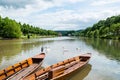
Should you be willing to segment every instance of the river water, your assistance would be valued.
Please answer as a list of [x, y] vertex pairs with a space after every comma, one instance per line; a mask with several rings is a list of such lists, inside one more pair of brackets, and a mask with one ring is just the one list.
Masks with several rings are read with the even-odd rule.
[[32, 39], [28, 39], [10, 40], [0, 40], [0, 70], [16, 63], [25, 59], [33, 56], [41, 52], [41, 47], [44, 47], [44, 51], [46, 54], [46, 56], [44, 62], [42, 66], [45, 67], [46, 67], [53, 64], [68, 58], [73, 57], [79, 55], [83, 53], [92, 53], [92, 57], [90, 60], [89, 64], [87, 65], [81, 70], [77, 72], [69, 78], [71, 79], [69, 80], [120, 80], [120, 41], [114, 40], [109, 40], [103, 39], [105, 40], [99, 39], [80, 38], [72, 37], [58, 37], [54, 38], [48, 38]]

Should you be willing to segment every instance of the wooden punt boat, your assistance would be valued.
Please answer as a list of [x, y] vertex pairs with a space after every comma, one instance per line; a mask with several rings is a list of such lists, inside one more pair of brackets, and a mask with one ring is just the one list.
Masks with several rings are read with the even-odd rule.
[[0, 80], [19, 80], [30, 74], [36, 70], [41, 66], [45, 56], [45, 53], [42, 53], [37, 55], [33, 57], [32, 57], [20, 62], [13, 65], [7, 68], [0, 71]]
[[67, 80], [64, 78], [69, 76], [76, 71], [82, 68], [88, 63], [90, 58], [91, 58], [91, 53], [85, 53], [87, 54], [82, 54], [82, 55], [71, 58], [57, 63], [46, 68], [41, 69], [28, 76], [22, 79], [25, 80]]

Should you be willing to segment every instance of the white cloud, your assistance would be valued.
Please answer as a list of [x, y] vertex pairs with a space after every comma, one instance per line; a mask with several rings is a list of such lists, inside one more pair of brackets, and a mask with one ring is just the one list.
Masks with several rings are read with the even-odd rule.
[[[24, 8], [22, 4], [22, 7], [21, 7], [15, 8], [14, 6], [6, 6], [0, 5], [0, 15], [2, 15], [2, 17], [6, 17], [7, 16], [11, 18], [21, 22], [24, 23], [28, 23], [33, 25], [38, 26], [45, 29], [59, 30], [60, 28], [61, 30], [66, 29], [68, 30], [75, 29], [73, 30], [85, 28], [89, 26], [91, 26], [96, 22], [101, 19], [104, 19], [111, 16], [115, 15], [120, 14], [119, 6], [118, 5], [110, 7], [105, 7], [107, 6], [103, 4], [110, 4], [115, 3], [120, 1], [118, 0], [106, 0], [90, 1], [88, 2], [90, 3], [84, 2], [88, 0], [30, 0], [30, 3], [26, 2], [25, 1], [24, 6]], [[81, 2], [84, 3], [84, 4], [76, 6], [72, 6], [72, 4], [77, 5], [78, 3], [81, 4]], [[93, 5], [98, 5], [101, 7], [93, 7]], [[70, 6], [71, 8], [74, 7], [73, 9], [67, 8], [65, 8]], [[16, 2], [17, 5], [19, 3], [17, 2]], [[22, 0], [23, 2], [26, 0]], [[13, 4], [11, 5], [14, 5], [16, 3]], [[83, 5], [85, 8], [84, 10]], [[92, 6], [90, 5], [91, 3], [92, 5]], [[102, 6], [99, 5], [102, 4]], [[86, 5], [88, 5], [88, 6], [84, 6]], [[57, 10], [52, 10], [55, 9]], [[7, 5], [7, 3], [5, 4]]]
[[120, 0], [93, 0], [92, 4], [90, 5], [96, 6], [100, 6], [110, 4], [116, 3], [120, 2]]
[[53, 30], [78, 30], [79, 28], [79, 26], [75, 24], [55, 24], [53, 28]]
[[72, 3], [75, 3], [84, 1], [86, 0], [68, 0]]

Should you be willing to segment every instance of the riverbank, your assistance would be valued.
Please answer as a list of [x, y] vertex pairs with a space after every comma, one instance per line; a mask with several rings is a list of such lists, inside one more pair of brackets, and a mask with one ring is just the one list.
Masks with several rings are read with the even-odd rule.
[[5, 40], [18, 39], [27, 39], [40, 38], [50, 38], [57, 37], [52, 35], [48, 36], [29, 36], [29, 38], [26, 34], [26, 36], [23, 35], [19, 38], [4, 38], [0, 37], [0, 40]]
[[34, 38], [51, 38], [56, 36], [51, 35], [47, 36], [46, 35], [44, 36], [40, 36], [36, 35], [32, 36], [26, 35], [27, 36], [22, 35], [21, 38], [21, 39], [25, 39]]
[[99, 38], [104, 39], [111, 39], [116, 40], [120, 40], [120, 36], [103, 36]]

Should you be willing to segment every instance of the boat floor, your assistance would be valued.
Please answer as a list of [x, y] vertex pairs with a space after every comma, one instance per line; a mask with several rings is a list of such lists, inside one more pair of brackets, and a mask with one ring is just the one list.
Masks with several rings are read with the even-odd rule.
[[39, 64], [33, 64], [28, 67], [23, 69], [9, 77], [7, 80], [19, 80], [24, 77], [26, 76], [36, 69]]
[[[61, 75], [62, 76], [62, 75], [65, 75], [75, 70], [75, 69], [77, 69], [81, 67], [85, 64], [85, 62], [79, 62], [72, 65], [70, 64], [67, 66], [69, 68], [66, 68], [64, 72], [64, 74]], [[48, 74], [50, 74], [48, 72], [40, 76], [37, 77], [36, 80], [45, 80], [48, 79]], [[69, 65], [71, 65], [70, 67]], [[69, 67], [68, 66], [69, 66]]]
[[73, 71], [78, 68], [84, 65], [86, 63], [82, 62], [80, 62], [72, 66], [65, 70], [64, 74], [66, 74], [72, 71]]

